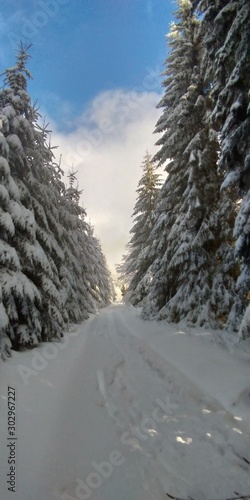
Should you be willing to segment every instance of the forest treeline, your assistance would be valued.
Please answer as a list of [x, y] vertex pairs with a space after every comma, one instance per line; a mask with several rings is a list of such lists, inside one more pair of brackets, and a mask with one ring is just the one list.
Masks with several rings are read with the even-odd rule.
[[[153, 159], [148, 152], [143, 163], [143, 174], [138, 187], [131, 238], [122, 262], [118, 269], [122, 281], [127, 290], [126, 299], [136, 306], [142, 307], [142, 317], [146, 319], [156, 318], [176, 322], [186, 320], [187, 324], [237, 330], [249, 300], [250, 282], [250, 65], [250, 0], [178, 0], [176, 12], [167, 37], [168, 49], [163, 82], [164, 94], [158, 106], [162, 111], [154, 132], [161, 135], [157, 142], [159, 148]], [[164, 164], [167, 174], [166, 179], [160, 187], [156, 168]], [[244, 330], [244, 337], [250, 334], [250, 330]]]
[[3, 358], [9, 356], [12, 348], [17, 350], [35, 347], [41, 342], [47, 341], [60, 340], [70, 323], [79, 323], [100, 308], [108, 305], [113, 298], [113, 283], [99, 242], [93, 234], [93, 227], [86, 222], [86, 213], [80, 204], [81, 192], [78, 187], [76, 173], [72, 169], [68, 174], [67, 187], [63, 181], [63, 172], [61, 166], [55, 160], [50, 140], [50, 132], [47, 125], [41, 125], [41, 118], [27, 91], [27, 82], [31, 76], [27, 68], [28, 48], [21, 44], [18, 51], [15, 66], [6, 70], [2, 76], [3, 86], [0, 92], [0, 350]]
[[[175, 322], [186, 320], [187, 324], [237, 330], [249, 299], [250, 283], [250, 128], [250, 0], [176, 0], [177, 8], [167, 36], [168, 51], [163, 78], [164, 93], [158, 105], [161, 115], [155, 127], [158, 149], [154, 157], [147, 152], [143, 162], [143, 173], [137, 189], [137, 198], [133, 214], [134, 220], [126, 255], [118, 269], [126, 291], [126, 298], [132, 305], [142, 307], [142, 318], [155, 318]], [[3, 85], [0, 91], [0, 350], [3, 358], [9, 355], [11, 349], [33, 348], [43, 341], [60, 340], [70, 323], [77, 323], [111, 302], [114, 292], [112, 281], [100, 244], [86, 220], [86, 213], [80, 203], [81, 193], [74, 170], [68, 171], [67, 186], [63, 181], [62, 165], [56, 162], [47, 125], [43, 125], [37, 108], [32, 103], [26, 87], [31, 76], [27, 68], [28, 48], [21, 44], [17, 53], [16, 64], [2, 74]], [[158, 166], [164, 166], [167, 174], [163, 184], [157, 171]], [[244, 329], [244, 337], [249, 335], [250, 330]]]

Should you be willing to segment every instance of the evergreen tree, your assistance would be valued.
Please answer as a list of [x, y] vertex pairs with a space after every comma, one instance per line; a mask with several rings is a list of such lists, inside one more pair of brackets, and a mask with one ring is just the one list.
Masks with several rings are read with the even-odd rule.
[[72, 170], [68, 172], [69, 187], [65, 189], [64, 195], [61, 199], [61, 208], [60, 212], [62, 224], [64, 228], [63, 239], [62, 241], [65, 254], [65, 262], [60, 270], [60, 274], [66, 287], [68, 296], [66, 306], [70, 321], [73, 322], [79, 322], [88, 317], [89, 313], [95, 311], [95, 307], [89, 298], [88, 289], [84, 273], [86, 262], [87, 245], [86, 240], [87, 224], [85, 220], [86, 212], [80, 205], [80, 199], [82, 192], [78, 187], [76, 173]]
[[1, 139], [2, 193], [7, 189], [8, 194], [2, 204], [2, 217], [1, 244], [4, 248], [1, 257], [1, 273], [2, 303], [7, 313], [6, 332], [9, 336], [13, 346], [35, 346], [41, 338], [42, 325], [39, 319], [41, 303], [41, 293], [24, 268], [24, 255], [31, 256], [36, 243], [36, 226], [33, 212], [31, 206], [24, 206], [22, 199], [22, 193], [17, 182], [21, 177], [29, 174], [29, 161], [25, 153], [25, 146], [18, 133], [22, 126], [32, 115], [27, 108], [28, 98], [26, 90], [26, 78], [29, 74], [25, 67], [27, 56], [22, 47], [17, 57], [17, 65], [6, 72], [5, 77], [5, 86], [0, 95], [1, 122], [2, 126]]
[[4, 85], [0, 93], [0, 168], [1, 172], [0, 187], [0, 308], [1, 315], [0, 328], [0, 347], [3, 358], [10, 354], [10, 346], [16, 349], [36, 346], [39, 342], [60, 339], [63, 335], [68, 320], [78, 322], [88, 317], [89, 312], [95, 312], [97, 304], [108, 304], [111, 287], [110, 277], [100, 246], [96, 245], [98, 258], [99, 294], [96, 301], [92, 298], [86, 272], [91, 260], [88, 254], [91, 239], [88, 235], [88, 227], [84, 219], [86, 212], [79, 205], [81, 191], [74, 187], [76, 173], [70, 172], [68, 189], [62, 181], [63, 172], [54, 160], [53, 149], [50, 144], [50, 132], [46, 125], [39, 126], [39, 114], [31, 102], [27, 89], [27, 79], [31, 77], [26, 65], [29, 56], [25, 47], [21, 43], [16, 60], [16, 65], [4, 72]]
[[[234, 209], [230, 199], [220, 195], [220, 179], [217, 173], [218, 144], [217, 135], [205, 122], [211, 106], [208, 86], [201, 70], [201, 63], [203, 56], [202, 44], [199, 34], [199, 23], [189, 0], [179, 0], [176, 14], [177, 22], [171, 25], [169, 43], [171, 51], [167, 61], [166, 78], [163, 83], [166, 92], [158, 106], [164, 109], [156, 127], [156, 132], [163, 134], [157, 144], [161, 147], [154, 159], [161, 164], [168, 162], [166, 170], [169, 174], [161, 190], [156, 210], [157, 215], [150, 239], [154, 242], [151, 251], [155, 259], [150, 269], [151, 274], [150, 291], [143, 314], [145, 318], [157, 314], [158, 318], [176, 322], [186, 318], [190, 324], [209, 325], [214, 327], [221, 326], [229, 319], [229, 326], [235, 328], [235, 315], [232, 311], [240, 307], [235, 291], [235, 265], [233, 261], [233, 252], [229, 242]], [[226, 260], [226, 265], [222, 265], [223, 255]], [[224, 219], [220, 219], [223, 211]]]
[[93, 234], [94, 230], [85, 220], [86, 212], [80, 205], [80, 197], [83, 192], [78, 189], [76, 173], [72, 170], [68, 173], [69, 185], [61, 201], [63, 210], [62, 217], [64, 222], [65, 234], [63, 239], [66, 258], [66, 265], [61, 272], [68, 291], [67, 311], [71, 322], [79, 322], [88, 317], [90, 313], [94, 313], [101, 307], [108, 305], [112, 298], [112, 281], [100, 244]]
[[9, 161], [11, 149], [7, 140], [9, 136], [10, 123], [7, 116], [13, 113], [12, 107], [8, 106], [1, 109], [0, 114], [1, 127], [0, 138], [0, 170], [1, 174], [0, 191], [0, 350], [3, 358], [10, 354], [10, 349], [11, 343], [8, 338], [15, 344], [17, 335], [22, 338], [28, 332], [30, 345], [36, 345], [41, 334], [41, 323], [39, 320], [39, 312], [41, 304], [41, 297], [38, 289], [34, 283], [23, 273], [19, 256], [15, 245], [17, 238], [20, 238], [20, 233], [22, 233], [26, 247], [30, 247], [34, 239], [34, 220], [33, 213], [22, 205], [19, 189], [11, 174]]
[[232, 0], [201, 0], [192, 2], [203, 15], [202, 26], [202, 32], [207, 56], [205, 60], [206, 71], [212, 83], [213, 111], [209, 120], [220, 134], [221, 150], [218, 168], [225, 178], [221, 188], [236, 192], [241, 201], [239, 212], [236, 218], [234, 232], [236, 243], [235, 253], [240, 263], [240, 273], [237, 283], [237, 292], [242, 300], [249, 293], [250, 283], [250, 187], [250, 119], [249, 106], [250, 92], [249, 88], [250, 54], [249, 50], [250, 44], [250, 5], [248, 0], [240, 0], [236, 2]]
[[110, 304], [113, 299], [114, 295], [114, 287], [112, 278], [107, 266], [106, 260], [103, 254], [99, 240], [94, 236], [94, 230], [90, 223], [87, 227], [87, 231], [88, 239], [87, 246], [88, 264], [86, 270], [86, 274], [88, 282], [91, 295], [94, 299], [96, 305], [96, 309], [104, 307]]
[[[28, 242], [21, 228], [15, 239], [15, 246], [18, 252], [23, 272], [37, 287], [41, 295], [42, 305], [40, 312], [40, 320], [42, 325], [39, 340], [60, 339], [65, 326], [65, 322], [62, 294], [62, 287], [59, 276], [59, 266], [64, 257], [60, 241], [62, 230], [59, 223], [58, 200], [60, 193], [61, 185], [57, 183], [55, 172], [51, 167], [53, 162], [53, 154], [47, 142], [49, 132], [46, 126], [40, 127], [38, 123], [39, 115], [32, 105], [27, 90], [27, 78], [31, 78], [26, 66], [29, 56], [25, 47], [21, 44], [17, 56], [17, 62], [16, 67], [6, 70], [5, 87], [3, 97], [6, 101], [4, 109], [10, 107], [12, 113], [9, 118], [11, 147], [10, 152], [10, 168], [19, 188], [22, 203], [26, 209], [31, 210], [34, 221], [32, 239]], [[16, 333], [14, 347], [30, 347], [30, 341], [26, 327], [21, 329], [21, 336]]]
[[143, 170], [143, 174], [139, 182], [137, 192], [138, 195], [133, 214], [134, 224], [130, 232], [132, 236], [128, 246], [128, 253], [125, 257], [122, 266], [118, 267], [118, 271], [121, 275], [121, 281], [128, 283], [127, 290], [130, 298], [130, 302], [134, 305], [141, 303], [143, 299], [147, 294], [147, 286], [148, 278], [146, 277], [147, 271], [150, 266], [151, 262], [148, 256], [148, 247], [150, 244], [149, 238], [153, 224], [154, 211], [156, 204], [160, 183], [160, 175], [156, 173], [154, 164], [151, 156], [147, 151], [142, 166]]

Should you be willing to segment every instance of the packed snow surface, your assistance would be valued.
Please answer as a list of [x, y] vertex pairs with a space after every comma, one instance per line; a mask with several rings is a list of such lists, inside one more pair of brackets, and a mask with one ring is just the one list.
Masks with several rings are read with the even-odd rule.
[[[250, 389], [250, 347], [237, 347], [230, 343], [230, 349], [214, 341], [220, 334], [203, 330], [188, 330], [177, 325], [140, 320], [138, 310], [122, 304], [113, 304], [65, 335], [64, 343], [43, 344], [34, 350], [20, 353], [14, 352], [11, 359], [0, 364], [0, 412], [1, 456], [0, 461], [1, 499], [36, 500], [82, 500], [90, 498], [94, 500], [166, 500], [166, 493], [198, 499], [221, 498], [250, 492]], [[8, 386], [16, 390], [17, 479], [15, 493], [8, 491], [7, 479], [9, 450], [7, 444]]]

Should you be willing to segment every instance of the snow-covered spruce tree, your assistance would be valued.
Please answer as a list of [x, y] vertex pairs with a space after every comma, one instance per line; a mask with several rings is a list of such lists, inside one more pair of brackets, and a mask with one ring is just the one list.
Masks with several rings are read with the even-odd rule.
[[[44, 267], [40, 282], [41, 290], [43, 301], [43, 312], [42, 316], [43, 324], [43, 331], [42, 340], [49, 340], [55, 338], [59, 338], [63, 335], [63, 331], [68, 320], [67, 311], [65, 307], [67, 300], [67, 295], [60, 274], [60, 270], [65, 260], [65, 255], [62, 241], [64, 230], [60, 217], [60, 205], [59, 201], [65, 191], [63, 184], [61, 180], [62, 172], [56, 165], [53, 160], [53, 153], [51, 148], [47, 141], [49, 131], [44, 127], [40, 128], [37, 122], [35, 128], [37, 145], [36, 154], [33, 158], [31, 174], [27, 179], [26, 186], [29, 190], [31, 196], [31, 200], [36, 222], [36, 232], [37, 242], [46, 257], [49, 266]], [[40, 175], [43, 170], [43, 176]], [[39, 164], [40, 168], [38, 173]]]
[[22, 274], [19, 281], [9, 281], [9, 304], [16, 308], [16, 313], [9, 309], [8, 315], [11, 326], [10, 338], [14, 348], [31, 347], [37, 345], [39, 341], [60, 338], [64, 327], [63, 304], [60, 293], [62, 289], [58, 273], [58, 262], [64, 260], [63, 252], [55, 238], [60, 239], [58, 220], [57, 200], [58, 194], [55, 189], [55, 180], [50, 166], [53, 154], [46, 144], [47, 132], [38, 126], [38, 114], [31, 104], [27, 89], [27, 78], [31, 77], [26, 67], [28, 57], [27, 50], [21, 45], [16, 58], [16, 65], [5, 72], [4, 87], [0, 96], [0, 102], [1, 112], [6, 124], [3, 134], [8, 145], [8, 162], [11, 176], [16, 184], [18, 194], [8, 207], [14, 226], [14, 231], [11, 242], [19, 259], [20, 269]]
[[160, 180], [160, 175], [156, 173], [156, 166], [152, 160], [152, 156], [147, 152], [142, 163], [143, 173], [138, 185], [137, 191], [137, 198], [133, 213], [134, 224], [130, 232], [132, 236], [127, 246], [128, 253], [125, 255], [122, 265], [117, 269], [121, 276], [121, 281], [127, 284], [127, 290], [129, 301], [134, 305], [140, 305], [147, 294], [147, 285], [149, 278], [147, 272], [152, 262], [148, 255], [148, 250], [150, 246], [150, 235], [153, 224], [154, 211], [161, 181]]
[[[16, 338], [22, 337], [23, 332], [26, 340], [28, 335], [28, 341], [31, 346], [36, 345], [40, 339], [42, 327], [40, 320], [41, 297], [37, 287], [22, 271], [20, 260], [15, 245], [16, 238], [20, 237], [20, 232], [26, 241], [27, 248], [34, 238], [34, 225], [35, 225], [33, 213], [22, 205], [20, 198], [20, 192], [11, 174], [9, 162], [10, 147], [8, 141], [10, 124], [7, 116], [11, 111], [11, 107], [2, 107], [2, 103], [0, 102], [0, 121], [1, 125], [0, 138], [0, 232], [0, 349], [0, 355], [4, 358], [10, 354], [10, 349], [11, 345], [16, 345]], [[0, 101], [2, 96], [0, 92]]]
[[[17, 113], [14, 100], [20, 109], [21, 96], [14, 92], [19, 87], [15, 78], [18, 68], [13, 68], [9, 75], [10, 88], [2, 88], [0, 95], [0, 118], [1, 128], [0, 167], [1, 171], [0, 198], [0, 242], [1, 250], [0, 254], [1, 264], [0, 274], [1, 304], [1, 337], [7, 334], [12, 343], [1, 341], [1, 351], [3, 358], [10, 344], [14, 346], [27, 344], [31, 346], [36, 345], [41, 338], [41, 324], [40, 319], [41, 297], [36, 284], [23, 272], [19, 249], [23, 244], [29, 251], [35, 240], [35, 222], [33, 212], [22, 204], [20, 191], [15, 181], [22, 170], [24, 175], [29, 172], [21, 141], [15, 132], [19, 125]], [[24, 79], [20, 78], [20, 85], [24, 84]]]
[[200, 0], [195, 2], [199, 10], [203, 14], [202, 31], [207, 54], [206, 61], [206, 69], [213, 84], [212, 93], [214, 107], [210, 121], [220, 134], [221, 146], [221, 153], [219, 163], [219, 169], [225, 176], [221, 189], [236, 189], [238, 193], [238, 199], [241, 200], [239, 211], [235, 221], [234, 234], [236, 241], [235, 253], [240, 263], [240, 273], [237, 283], [237, 292], [241, 298], [249, 299], [250, 281], [250, 86], [249, 82], [250, 66], [250, 4], [248, 0], [241, 0], [235, 1], [231, 0], [217, 1]]
[[235, 328], [235, 310], [240, 306], [235, 290], [235, 267], [230, 239], [234, 208], [230, 199], [220, 195], [220, 179], [217, 173], [217, 163], [218, 147], [217, 134], [206, 124], [206, 117], [210, 110], [210, 101], [209, 88], [201, 70], [201, 62], [203, 55], [202, 43], [199, 34], [199, 23], [189, 0], [179, 0], [176, 14], [177, 22], [171, 25], [169, 38], [170, 54], [167, 60], [166, 78], [164, 82], [165, 93], [159, 105], [164, 111], [156, 126], [156, 132], [163, 134], [157, 144], [161, 147], [154, 159], [161, 165], [169, 161], [165, 169], [169, 174], [161, 190], [156, 210], [157, 218], [152, 231], [151, 238], [154, 243], [151, 251], [155, 258], [150, 270], [152, 276], [149, 295], [143, 313], [145, 318], [156, 314], [158, 318], [176, 322], [185, 318], [189, 324], [209, 325], [215, 327], [221, 326], [229, 320], [228, 326]]
[[71, 287], [70, 300], [67, 305], [71, 321], [75, 322], [87, 318], [89, 314], [97, 311], [97, 298], [93, 296], [91, 287], [88, 278], [91, 257], [89, 250], [88, 224], [85, 222], [86, 212], [79, 204], [82, 191], [79, 192], [76, 175], [78, 173], [71, 170], [68, 175], [69, 181], [69, 186], [66, 190], [66, 194], [62, 202], [65, 210], [64, 217], [66, 231], [65, 238], [65, 248], [67, 267], [69, 274], [69, 280]]
[[84, 260], [82, 254], [84, 245], [86, 251], [86, 243], [79, 243], [79, 239], [82, 239], [82, 235], [86, 235], [87, 225], [85, 221], [86, 211], [80, 205], [80, 197], [82, 192], [78, 188], [76, 176], [76, 172], [72, 170], [68, 173], [69, 185], [64, 191], [64, 195], [60, 199], [60, 220], [63, 227], [62, 239], [61, 239], [64, 250], [65, 259], [60, 268], [60, 276], [67, 292], [67, 296], [66, 309], [71, 322], [79, 322], [88, 317], [89, 312], [94, 312], [95, 308], [89, 297], [87, 285], [83, 274], [84, 264]]
[[108, 285], [104, 279], [110, 280], [103, 256], [99, 247], [97, 253], [99, 257], [98, 266], [103, 272], [100, 282], [100, 290], [97, 301], [92, 299], [86, 271], [92, 258], [88, 256], [89, 246], [92, 239], [88, 237], [88, 228], [84, 220], [85, 212], [79, 205], [80, 191], [72, 186], [75, 179], [70, 179], [70, 185], [67, 190], [62, 180], [63, 172], [54, 160], [53, 150], [48, 139], [50, 132], [46, 126], [40, 126], [38, 111], [32, 106], [27, 90], [27, 79], [31, 77], [26, 67], [29, 56], [25, 47], [21, 44], [17, 56], [16, 65], [4, 72], [4, 86], [0, 93], [0, 168], [1, 172], [0, 191], [0, 268], [0, 309], [1, 313], [0, 332], [0, 346], [3, 357], [10, 353], [10, 345], [17, 349], [36, 346], [39, 342], [62, 338], [67, 320], [80, 321], [96, 310], [96, 304], [106, 304]]
[[85, 268], [85, 272], [89, 286], [89, 290], [96, 304], [96, 308], [101, 308], [110, 304], [114, 297], [114, 288], [113, 281], [104, 256], [99, 240], [94, 235], [94, 228], [89, 223], [87, 226], [87, 258], [85, 257], [86, 264]]
[[99, 243], [93, 235], [93, 228], [85, 221], [86, 213], [85, 209], [80, 206], [80, 199], [82, 191], [78, 189], [76, 173], [72, 170], [68, 172], [69, 186], [65, 191], [65, 195], [61, 199], [61, 216], [64, 227], [63, 242], [65, 254], [65, 262], [60, 270], [60, 275], [64, 284], [68, 294], [68, 298], [66, 306], [70, 321], [75, 322], [79, 322], [88, 317], [90, 313], [96, 312], [99, 308], [109, 304], [111, 300], [111, 278]]

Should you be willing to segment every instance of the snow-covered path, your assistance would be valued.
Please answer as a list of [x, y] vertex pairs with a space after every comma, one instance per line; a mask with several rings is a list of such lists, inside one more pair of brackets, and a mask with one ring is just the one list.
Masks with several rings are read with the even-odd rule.
[[[232, 354], [212, 343], [208, 336], [190, 336], [170, 325], [141, 321], [133, 308], [118, 304], [105, 309], [76, 329], [66, 340], [66, 344], [45, 344], [32, 352], [14, 353], [12, 359], [0, 365], [1, 380], [0, 384], [1, 476], [1, 499], [16, 498], [20, 500], [68, 500], [92, 498], [96, 500], [166, 500], [165, 492], [198, 498], [222, 498], [237, 492], [247, 494], [250, 490], [250, 466], [242, 457], [250, 461], [250, 404], [249, 399], [250, 355], [243, 352]], [[17, 402], [17, 482], [16, 493], [7, 493], [6, 475], [9, 470], [7, 440], [7, 385], [15, 387], [18, 395]]]

